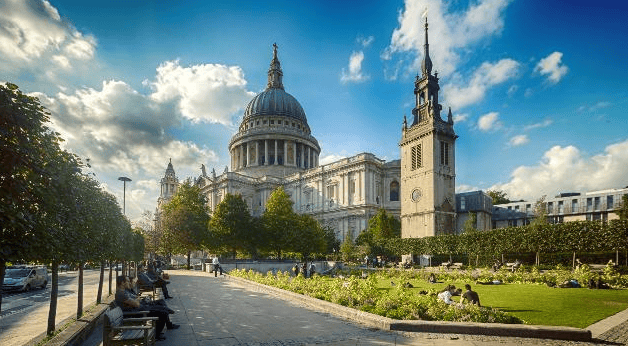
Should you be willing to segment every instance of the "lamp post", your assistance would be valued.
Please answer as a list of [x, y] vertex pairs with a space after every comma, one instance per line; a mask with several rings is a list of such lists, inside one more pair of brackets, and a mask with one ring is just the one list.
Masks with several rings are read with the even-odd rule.
[[125, 216], [125, 198], [126, 182], [131, 181], [131, 179], [127, 177], [119, 177], [118, 180], [123, 181], [124, 190], [123, 198], [123, 213]]

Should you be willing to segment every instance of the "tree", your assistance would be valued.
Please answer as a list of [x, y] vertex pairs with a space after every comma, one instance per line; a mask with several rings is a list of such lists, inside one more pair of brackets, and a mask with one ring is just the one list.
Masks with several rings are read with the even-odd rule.
[[256, 239], [257, 235], [256, 229], [253, 224], [250, 212], [245, 202], [240, 195], [233, 195], [228, 193], [222, 201], [217, 205], [209, 223], [209, 227], [211, 235], [214, 240], [210, 247], [221, 252], [231, 251], [235, 257], [238, 250], [243, 251], [253, 251], [257, 243]]
[[323, 236], [325, 240], [326, 248], [325, 253], [328, 254], [333, 254], [340, 251], [340, 242], [336, 235], [336, 234], [335, 230], [331, 227], [327, 226], [322, 227], [323, 232]]
[[[0, 292], [7, 261], [21, 261], [32, 258], [46, 244], [47, 236], [45, 227], [36, 226], [46, 214], [47, 198], [51, 196], [49, 187], [53, 176], [52, 171], [55, 167], [53, 158], [61, 151], [59, 145], [61, 138], [47, 126], [49, 114], [40, 104], [37, 98], [23, 94], [15, 84], [0, 85], [0, 157]], [[2, 300], [0, 293], [0, 309]]]
[[621, 203], [619, 207], [616, 211], [616, 213], [619, 217], [620, 220], [628, 220], [628, 194], [623, 194]]
[[463, 227], [463, 231], [466, 232], [470, 232], [476, 230], [477, 230], [477, 214], [474, 212], [470, 212], [469, 211], [467, 220], [464, 222]]
[[289, 236], [290, 232], [296, 229], [298, 220], [297, 215], [293, 210], [293, 203], [282, 187], [277, 187], [272, 193], [267, 202], [265, 211], [262, 217], [262, 221], [264, 229], [264, 246], [270, 251], [275, 252], [278, 258], [281, 258], [282, 249], [290, 248], [290, 242], [292, 237]]
[[301, 215], [297, 215], [297, 226], [290, 235], [291, 236], [289, 249], [294, 252], [299, 253], [305, 262], [310, 259], [312, 254], [321, 253], [325, 252], [326, 246], [325, 236], [323, 230], [317, 221], [310, 215], [303, 214]]
[[356, 255], [357, 249], [354, 243], [351, 238], [352, 238], [350, 234], [347, 234], [345, 238], [340, 247], [340, 251], [342, 255], [343, 261], [350, 261], [354, 259]]
[[488, 190], [487, 193], [492, 199], [493, 206], [494, 205], [510, 203], [512, 201], [507, 198], [506, 197], [507, 193], [503, 191], [499, 190]]
[[395, 217], [387, 213], [385, 209], [381, 208], [376, 214], [369, 219], [367, 230], [361, 232], [356, 239], [356, 244], [361, 245], [368, 245], [373, 246], [375, 243], [390, 239], [401, 237], [401, 225], [399, 220]]
[[187, 254], [187, 268], [190, 269], [190, 261], [191, 251], [198, 250], [203, 246], [208, 244], [209, 238], [208, 223], [210, 219], [207, 206], [207, 199], [201, 192], [199, 187], [186, 180], [179, 188], [177, 192], [168, 203], [164, 204], [161, 219], [161, 223], [164, 232], [164, 236], [171, 244], [174, 253], [183, 253]]

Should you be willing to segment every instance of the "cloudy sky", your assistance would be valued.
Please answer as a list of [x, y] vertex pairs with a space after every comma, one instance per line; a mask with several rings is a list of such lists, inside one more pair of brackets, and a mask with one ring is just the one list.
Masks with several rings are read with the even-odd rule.
[[127, 214], [136, 221], [144, 210], [155, 210], [160, 180], [171, 157], [179, 180], [199, 175], [201, 163], [221, 174], [229, 163], [228, 140], [235, 133], [249, 99], [265, 88], [273, 43], [278, 43], [286, 91], [297, 98], [305, 110], [312, 132], [322, 146], [321, 164], [367, 151], [387, 160], [399, 159], [398, 144], [403, 115], [410, 116], [413, 105], [413, 81], [423, 56], [423, 13], [428, 9], [431, 58], [440, 78], [442, 107], [452, 109], [458, 139], [456, 145], [457, 192], [495, 188], [506, 191], [511, 198], [532, 200], [561, 192], [627, 187], [628, 181], [628, 70], [626, 66], [628, 27], [625, 23], [628, 6], [621, 1], [460, 0], [334, 1], [240, 1], [0, 0], [0, 80], [15, 83], [25, 92], [32, 93], [52, 112], [53, 128], [62, 134], [66, 148], [91, 161], [93, 170], [103, 187], [122, 199], [122, 183], [116, 179], [124, 175], [134, 180], [127, 185]]

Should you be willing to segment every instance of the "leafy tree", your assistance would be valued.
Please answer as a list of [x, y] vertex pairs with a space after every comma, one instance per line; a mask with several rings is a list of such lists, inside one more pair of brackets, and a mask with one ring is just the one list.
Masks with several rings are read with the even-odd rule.
[[296, 229], [298, 220], [297, 215], [293, 210], [293, 203], [282, 187], [277, 187], [272, 193], [267, 202], [265, 211], [262, 217], [262, 221], [264, 229], [264, 247], [273, 252], [280, 258], [282, 250], [290, 247], [290, 242], [293, 238], [288, 234]]
[[227, 194], [223, 200], [218, 204], [209, 222], [209, 227], [211, 235], [214, 241], [210, 248], [220, 251], [231, 251], [235, 257], [237, 251], [252, 251], [256, 244], [257, 231], [253, 224], [249, 209], [245, 202], [240, 195]]
[[488, 190], [487, 193], [492, 199], [492, 201], [493, 205], [504, 204], [512, 202], [512, 201], [507, 198], [507, 193], [503, 191], [499, 190]]
[[342, 243], [340, 247], [340, 251], [342, 255], [343, 261], [350, 261], [354, 259], [356, 255], [357, 251], [357, 248], [351, 238], [351, 235], [347, 235]]
[[628, 220], [628, 194], [624, 194], [622, 197], [622, 200], [618, 209], [616, 209], [616, 213], [619, 217], [620, 220]]
[[294, 252], [299, 253], [304, 261], [310, 259], [312, 254], [325, 252], [326, 246], [325, 235], [317, 220], [315, 220], [312, 216], [305, 214], [297, 215], [297, 226], [290, 235], [292, 239], [289, 240], [290, 245], [289, 249]]
[[323, 232], [323, 237], [325, 240], [326, 248], [325, 253], [328, 254], [333, 254], [339, 251], [340, 249], [340, 245], [341, 245], [339, 240], [337, 237], [334, 229], [328, 226], [325, 226], [322, 228]]
[[470, 232], [474, 230], [477, 230], [477, 214], [474, 212], [470, 212], [469, 211], [467, 220], [464, 222], [463, 227], [463, 231], [466, 232]]
[[177, 192], [168, 203], [163, 206], [163, 211], [161, 217], [161, 223], [166, 239], [172, 243], [172, 253], [183, 253], [187, 254], [187, 268], [190, 269], [190, 257], [192, 251], [200, 249], [203, 245], [207, 245], [209, 238], [208, 223], [210, 219], [207, 206], [207, 199], [201, 192], [199, 187], [186, 180], [179, 188]]
[[401, 237], [401, 222], [395, 217], [387, 213], [385, 209], [381, 208], [376, 214], [369, 219], [367, 230], [361, 232], [356, 239], [356, 244], [361, 245], [368, 245], [373, 246], [376, 242], [380, 242], [388, 239], [399, 238]]
[[7, 261], [14, 262], [29, 260], [45, 245], [47, 240], [45, 227], [38, 227], [42, 215], [46, 215], [47, 199], [51, 195], [49, 187], [53, 176], [51, 170], [55, 167], [53, 158], [60, 152], [59, 144], [61, 140], [58, 134], [48, 128], [49, 114], [40, 104], [36, 98], [23, 94], [16, 85], [9, 83], [0, 86], [0, 158], [0, 292]]
[[531, 224], [535, 227], [540, 227], [544, 226], [548, 224], [547, 216], [548, 214], [547, 207], [547, 203], [545, 202], [546, 196], [544, 195], [535, 202], [534, 209], [534, 214], [535, 216]]

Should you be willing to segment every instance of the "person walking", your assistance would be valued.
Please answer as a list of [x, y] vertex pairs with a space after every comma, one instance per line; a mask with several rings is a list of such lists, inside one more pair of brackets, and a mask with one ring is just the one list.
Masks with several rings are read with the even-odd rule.
[[223, 272], [222, 268], [220, 264], [217, 256], [216, 256], [212, 259], [212, 263], [214, 271], [215, 277], [217, 277], [217, 271], [220, 270], [220, 275], [223, 275]]

